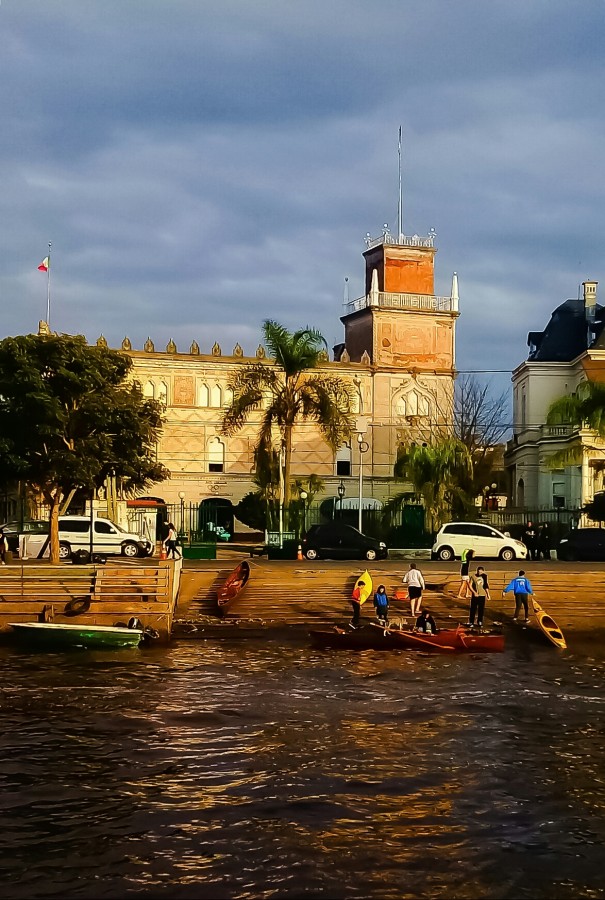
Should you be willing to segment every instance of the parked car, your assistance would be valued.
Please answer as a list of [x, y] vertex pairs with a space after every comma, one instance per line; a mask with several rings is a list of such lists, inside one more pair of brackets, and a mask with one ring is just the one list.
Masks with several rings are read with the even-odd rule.
[[302, 542], [302, 550], [307, 559], [312, 560], [320, 558], [343, 559], [362, 559], [373, 560], [387, 558], [388, 550], [386, 544], [374, 538], [363, 534], [353, 526], [336, 522], [331, 522], [323, 525], [314, 525], [309, 529]]
[[[93, 523], [93, 552], [109, 555], [123, 555], [131, 558], [150, 555], [153, 550], [153, 542], [139, 534], [129, 532], [106, 518], [94, 518]], [[90, 516], [59, 516], [60, 559], [69, 559], [73, 553], [81, 550], [88, 552], [90, 548]], [[18, 549], [19, 533], [27, 534], [27, 552], [30, 557], [40, 554], [48, 555], [48, 549], [44, 547], [48, 540], [49, 527], [47, 522], [28, 522], [29, 528], [11, 534], [11, 539], [16, 538]]]
[[596, 561], [605, 560], [605, 528], [579, 528], [570, 531], [566, 537], [560, 540], [557, 546], [557, 557], [562, 560], [573, 561], [577, 560]]
[[525, 544], [506, 535], [489, 525], [481, 523], [465, 522], [455, 522], [444, 524], [439, 531], [432, 549], [431, 558], [445, 561], [460, 557], [464, 550], [473, 548], [476, 558], [499, 558], [506, 561], [517, 559], [526, 559], [528, 551]]
[[19, 538], [21, 534], [34, 535], [43, 535], [48, 534], [49, 528], [48, 522], [36, 520], [25, 520], [22, 524], [16, 521], [12, 521], [0, 526], [4, 532], [9, 550], [16, 556], [19, 551]]

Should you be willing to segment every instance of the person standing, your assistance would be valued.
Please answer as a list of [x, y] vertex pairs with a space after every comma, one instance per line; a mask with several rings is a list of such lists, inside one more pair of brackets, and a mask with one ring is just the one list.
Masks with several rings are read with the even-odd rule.
[[475, 574], [471, 579], [471, 587], [473, 591], [473, 595], [470, 602], [470, 612], [468, 624], [472, 627], [475, 623], [475, 616], [477, 616], [477, 625], [480, 629], [483, 624], [484, 613], [486, 601], [491, 599], [489, 589], [488, 577], [484, 568], [480, 566], [477, 569]]
[[361, 600], [361, 590], [365, 585], [365, 581], [359, 580], [356, 584], [352, 593], [351, 601], [352, 611], [352, 619], [348, 626], [355, 630], [359, 627], [360, 620]]
[[178, 535], [174, 525], [171, 521], [167, 526], [168, 530], [168, 534], [164, 542], [165, 545], [167, 558], [171, 558], [171, 554], [173, 559], [180, 559], [181, 555], [177, 550], [177, 545]]
[[374, 597], [374, 604], [378, 621], [385, 626], [388, 624], [388, 598], [385, 587], [384, 585], [380, 585]]
[[470, 563], [474, 556], [474, 550], [470, 549], [462, 551], [461, 560], [461, 565], [460, 572], [461, 582], [458, 595], [458, 599], [468, 599], [470, 594], [472, 597], [472, 590], [470, 584], [470, 578], [469, 571]]
[[7, 541], [4, 532], [0, 527], [0, 564], [5, 567], [6, 563], [6, 554], [8, 547]]
[[411, 562], [407, 573], [403, 576], [403, 583], [407, 585], [412, 617], [420, 615], [422, 600], [422, 592], [426, 586], [421, 571], [417, 568], [416, 563]]
[[522, 605], [525, 612], [525, 622], [527, 623], [529, 618], [528, 603], [528, 596], [533, 594], [533, 590], [530, 581], [525, 575], [524, 570], [520, 570], [518, 576], [512, 580], [502, 593], [503, 598], [512, 589], [515, 600], [515, 609], [513, 621], [517, 622]]
[[550, 528], [549, 523], [545, 523], [540, 525], [538, 531], [538, 558], [539, 560], [542, 556], [544, 560], [551, 560], [551, 545]]
[[536, 561], [538, 552], [537, 541], [537, 532], [532, 522], [528, 521], [524, 534], [524, 542], [528, 550], [528, 559], [530, 556], [532, 561]]

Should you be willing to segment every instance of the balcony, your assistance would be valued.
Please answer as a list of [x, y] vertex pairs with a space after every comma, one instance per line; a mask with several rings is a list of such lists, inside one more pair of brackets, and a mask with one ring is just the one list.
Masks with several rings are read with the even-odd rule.
[[416, 234], [409, 236], [402, 234], [397, 236], [392, 234], [386, 229], [379, 237], [373, 238], [368, 234], [365, 240], [368, 249], [384, 244], [400, 246], [433, 248], [436, 232], [432, 228], [427, 237], [421, 237]]
[[546, 424], [541, 426], [540, 431], [542, 439], [546, 439], [559, 440], [568, 438], [578, 429], [569, 424], [547, 425]]
[[457, 312], [456, 303], [452, 297], [441, 297], [433, 295], [423, 294], [382, 292], [378, 291], [361, 297], [344, 304], [346, 315], [371, 307], [376, 307], [407, 310], [419, 310], [433, 312]]

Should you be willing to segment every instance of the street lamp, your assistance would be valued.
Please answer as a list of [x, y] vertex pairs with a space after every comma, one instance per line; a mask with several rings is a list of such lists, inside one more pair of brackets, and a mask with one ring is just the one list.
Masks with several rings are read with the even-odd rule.
[[306, 532], [306, 502], [308, 494], [305, 490], [301, 490], [299, 495], [301, 500], [303, 504], [303, 536]]
[[180, 491], [178, 495], [180, 500], [181, 509], [180, 520], [180, 529], [181, 535], [184, 535], [184, 506], [185, 492]]
[[338, 494], [340, 503], [340, 516], [342, 519], [342, 502], [346, 492], [346, 489], [344, 483], [341, 478], [341, 481], [337, 489]]

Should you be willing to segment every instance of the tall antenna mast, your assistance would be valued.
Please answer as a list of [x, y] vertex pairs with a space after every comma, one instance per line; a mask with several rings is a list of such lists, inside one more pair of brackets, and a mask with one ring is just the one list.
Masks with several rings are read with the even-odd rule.
[[402, 188], [402, 128], [400, 124], [399, 129], [398, 152], [398, 223], [398, 242], [402, 244], [403, 238], [403, 211]]

